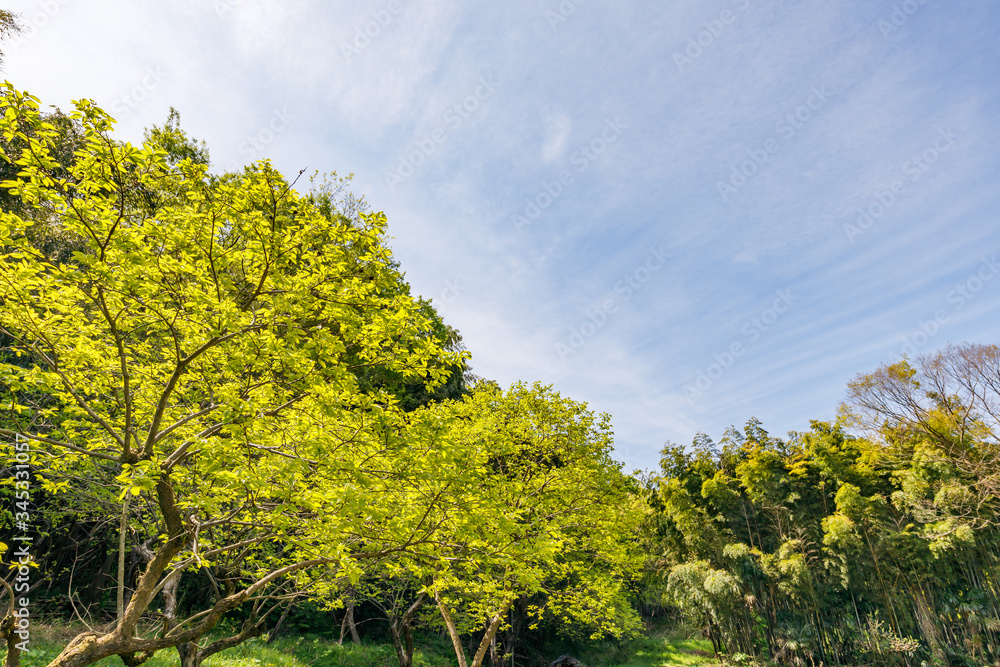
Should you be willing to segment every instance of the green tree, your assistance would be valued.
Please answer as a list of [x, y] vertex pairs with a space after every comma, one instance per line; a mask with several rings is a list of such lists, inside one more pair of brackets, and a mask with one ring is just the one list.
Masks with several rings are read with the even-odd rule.
[[[22, 29], [18, 21], [18, 16], [7, 10], [0, 10], [0, 41], [5, 40], [12, 35], [19, 33]], [[2, 64], [4, 53], [0, 50], [0, 64]]]
[[187, 160], [197, 164], [208, 166], [210, 162], [209, 150], [205, 142], [196, 140], [188, 136], [180, 125], [180, 115], [177, 109], [171, 106], [166, 122], [161, 126], [154, 126], [145, 130], [144, 135], [145, 143], [163, 150], [166, 154], [166, 162], [171, 167], [177, 167], [182, 161]]
[[[375, 588], [397, 588], [379, 602], [389, 620], [401, 666], [412, 661], [412, 645], [408, 638], [416, 609], [433, 601], [454, 647], [460, 665], [479, 667], [488, 656], [495, 663], [512, 650], [524, 626], [544, 619], [578, 628], [589, 637], [622, 636], [634, 631], [638, 622], [627, 598], [627, 588], [639, 565], [634, 547], [640, 506], [631, 482], [610, 457], [611, 440], [607, 416], [595, 417], [584, 405], [562, 397], [547, 387], [517, 384], [507, 391], [485, 381], [460, 399], [432, 404], [407, 413], [404, 438], [416, 452], [409, 463], [410, 477], [385, 490], [399, 510], [394, 527], [370, 526], [365, 539], [402, 532], [402, 524], [434, 526], [423, 543], [389, 556], [381, 567], [386, 579]], [[497, 634], [508, 622], [510, 612], [519, 615], [509, 626], [505, 646], [498, 646]], [[466, 653], [464, 637], [471, 641], [471, 655]]]
[[[476, 456], [467, 464], [468, 475], [456, 498], [462, 510], [449, 513], [443, 528], [454, 550], [448, 558], [432, 563], [427, 575], [445, 625], [452, 639], [460, 666], [478, 667], [492, 648], [497, 633], [515, 601], [535, 598], [527, 612], [537, 618], [547, 615], [562, 622], [588, 627], [591, 638], [626, 635], [635, 630], [635, 614], [623, 601], [627, 584], [639, 568], [633, 545], [639, 517], [638, 501], [618, 464], [610, 458], [611, 436], [608, 416], [595, 417], [584, 405], [558, 395], [547, 387], [518, 384], [505, 392], [485, 382], [463, 401], [454, 404], [455, 414], [448, 436], [457, 447]], [[465, 655], [459, 636], [480, 629], [478, 645], [471, 658]]]
[[857, 376], [849, 385], [849, 397], [842, 410], [852, 421], [889, 446], [888, 455], [905, 464], [896, 468], [903, 488], [893, 500], [919, 515], [932, 534], [946, 543], [954, 539], [969, 539], [970, 531], [989, 525], [997, 525], [1000, 515], [1000, 345], [963, 344], [950, 346], [933, 354], [882, 366], [874, 372]]
[[[136, 665], [160, 649], [199, 641], [230, 609], [274, 595], [274, 585], [312, 567], [334, 563], [349, 570], [353, 559], [380, 555], [351, 551], [352, 537], [390, 511], [362, 492], [376, 483], [393, 451], [380, 438], [399, 413], [396, 397], [381, 390], [360, 391], [357, 372], [383, 366], [402, 376], [440, 382], [461, 356], [443, 351], [417, 301], [400, 289], [401, 279], [383, 242], [385, 217], [374, 213], [351, 225], [328, 219], [264, 162], [224, 183], [212, 183], [204, 165], [187, 158], [172, 166], [157, 145], [137, 147], [111, 139], [112, 120], [90, 102], [77, 102], [72, 118], [82, 126], [84, 146], [68, 170], [53, 157], [59, 131], [40, 114], [38, 101], [8, 85], [3, 92], [4, 115], [0, 125], [7, 146], [24, 145], [4, 157], [18, 166], [17, 177], [2, 184], [31, 208], [47, 210], [63, 231], [84, 241], [69, 263], [54, 262], [30, 242], [34, 219], [6, 211], [0, 221], [0, 328], [9, 339], [8, 352], [31, 362], [0, 364], [12, 424], [0, 430], [0, 436], [28, 438], [39, 455], [36, 479], [53, 492], [56, 477], [92, 465], [119, 480], [122, 505], [129, 497], [151, 509], [159, 527], [138, 583], [112, 631], [81, 633], [51, 665], [85, 665], [114, 654]], [[155, 630], [142, 619], [159, 594], [177, 577], [229, 558], [232, 587], [188, 619], [173, 619]], [[163, 191], [164, 183], [181, 195], [153, 205], [133, 193]], [[403, 550], [412, 535], [383, 548]]]

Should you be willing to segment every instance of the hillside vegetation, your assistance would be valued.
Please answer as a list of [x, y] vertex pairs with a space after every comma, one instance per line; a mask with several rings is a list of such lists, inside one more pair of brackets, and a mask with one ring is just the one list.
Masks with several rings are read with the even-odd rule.
[[[2, 91], [0, 230], [0, 550], [7, 565], [3, 626], [8, 665], [377, 665], [423, 666], [538, 665], [570, 652], [588, 667], [729, 664], [836, 665], [1000, 665], [998, 491], [1000, 487], [1000, 346], [960, 344], [856, 376], [835, 422], [813, 422], [809, 431], [776, 439], [755, 419], [715, 440], [700, 434], [689, 447], [667, 443], [657, 472], [628, 474], [614, 458], [611, 419], [541, 384], [500, 385], [472, 375], [459, 332], [446, 324], [430, 302], [413, 294], [386, 242], [388, 221], [335, 174], [300, 185], [263, 160], [233, 173], [212, 173], [208, 149], [184, 133], [175, 112], [138, 147], [114, 138], [112, 118], [89, 101], [79, 101], [71, 114], [41, 112], [40, 101], [8, 85]], [[75, 631], [54, 636], [46, 624]]]

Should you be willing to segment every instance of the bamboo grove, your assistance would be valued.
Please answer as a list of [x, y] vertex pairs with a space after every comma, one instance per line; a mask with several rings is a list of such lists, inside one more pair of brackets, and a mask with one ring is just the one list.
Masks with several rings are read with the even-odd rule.
[[[838, 424], [814, 422], [810, 431], [782, 439], [772, 437], [753, 419], [742, 430], [730, 429], [718, 443], [700, 435], [690, 448], [666, 446], [660, 474], [648, 480], [652, 510], [648, 520], [649, 549], [656, 554], [655, 571], [662, 576], [663, 595], [711, 638], [718, 651], [733, 655], [771, 658], [787, 664], [993, 664], [1000, 649], [1000, 574], [998, 518], [1000, 347], [963, 344], [914, 360], [888, 365], [853, 381]], [[869, 437], [849, 435], [848, 425]]]

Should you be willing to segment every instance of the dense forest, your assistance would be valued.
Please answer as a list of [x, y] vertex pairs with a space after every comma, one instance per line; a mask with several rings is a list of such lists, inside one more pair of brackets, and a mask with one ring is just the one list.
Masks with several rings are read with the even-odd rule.
[[1000, 665], [998, 489], [1000, 474], [1000, 346], [965, 343], [884, 366], [851, 381], [835, 422], [813, 422], [810, 430], [776, 439], [754, 419], [721, 435], [663, 447], [660, 471], [628, 474], [614, 458], [611, 419], [541, 384], [500, 385], [472, 374], [459, 332], [447, 325], [430, 302], [412, 294], [386, 243], [387, 219], [350, 191], [349, 177], [286, 178], [264, 160], [231, 173], [214, 173], [207, 146], [186, 135], [175, 112], [138, 146], [114, 138], [112, 118], [91, 102], [79, 101], [72, 113], [42, 112], [40, 101], [8, 84], [2, 90], [0, 185], [0, 546], [5, 564], [3, 632], [9, 665], [17, 665], [35, 623], [84, 623], [51, 666], [84, 666], [112, 656], [133, 667], [167, 651], [188, 667], [254, 638], [315, 631], [349, 643], [375, 637], [392, 644], [400, 667], [411, 667], [419, 640], [432, 632], [450, 642], [458, 666], [547, 664], [553, 647], [583, 651], [601, 641], [624, 642], [654, 627], [705, 636], [719, 659], [735, 664], [830, 665]]

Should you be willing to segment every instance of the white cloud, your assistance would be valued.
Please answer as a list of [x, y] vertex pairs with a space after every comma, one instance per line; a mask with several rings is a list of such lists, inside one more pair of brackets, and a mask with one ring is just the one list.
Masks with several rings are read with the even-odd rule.
[[561, 156], [571, 132], [572, 126], [571, 120], [567, 115], [557, 112], [546, 115], [545, 124], [545, 139], [542, 148], [542, 159], [546, 162], [550, 162]]
[[[889, 41], [875, 27], [882, 9], [843, 0], [777, 8], [753, 2], [682, 73], [672, 57], [724, 10], [745, 4], [726, 0], [680, 6], [649, 3], [620, 8], [587, 2], [553, 32], [536, 6], [400, 0], [404, 8], [386, 21], [387, 0], [338, 5], [314, 0], [286, 5], [240, 0], [224, 15], [195, 0], [152, 5], [113, 0], [69, 1], [28, 41], [5, 49], [7, 76], [51, 104], [88, 96], [109, 107], [142, 83], [149, 67], [162, 67], [167, 75], [122, 121], [122, 131], [133, 140], [176, 105], [190, 134], [207, 140], [217, 164], [245, 158], [240, 148], [280, 108], [294, 115], [294, 121], [261, 152], [289, 173], [305, 168], [356, 173], [355, 188], [389, 216], [394, 249], [416, 291], [429, 296], [466, 338], [476, 372], [504, 381], [539, 379], [614, 416], [620, 451], [642, 466], [653, 465], [664, 440], [687, 442], [697, 430], [716, 434], [755, 415], [775, 434], [832, 415], [846, 379], [898, 353], [901, 339], [937, 309], [984, 252], [1000, 252], [998, 150], [995, 16], [986, 8], [927, 4]], [[650, 246], [669, 245], [672, 260], [576, 353], [561, 361], [554, 349], [643, 257]], [[768, 306], [775, 290], [792, 287], [802, 298], [776, 323], [692, 406], [683, 401], [682, 386], [735, 341], [745, 341], [741, 326]], [[881, 219], [851, 244], [843, 227], [949, 125], [960, 135], [956, 145], [907, 186]], [[996, 337], [1000, 283], [990, 284], [938, 334], [942, 341]], [[407, 180], [392, 190], [384, 177], [424, 137], [440, 126], [448, 133]], [[444, 123], [441, 114], [473, 93], [483, 75], [501, 83], [457, 128]], [[565, 171], [573, 177], [520, 235], [510, 220]], [[769, 145], [779, 143], [725, 201], [716, 186]], [[619, 118], [628, 129], [591, 160], [579, 156], [610, 119]], [[829, 93], [789, 135], [782, 121], [807, 105], [816, 86]], [[43, 3], [20, 0], [10, 10], [32, 16]], [[367, 26], [372, 33], [362, 49], [354, 41]]]

